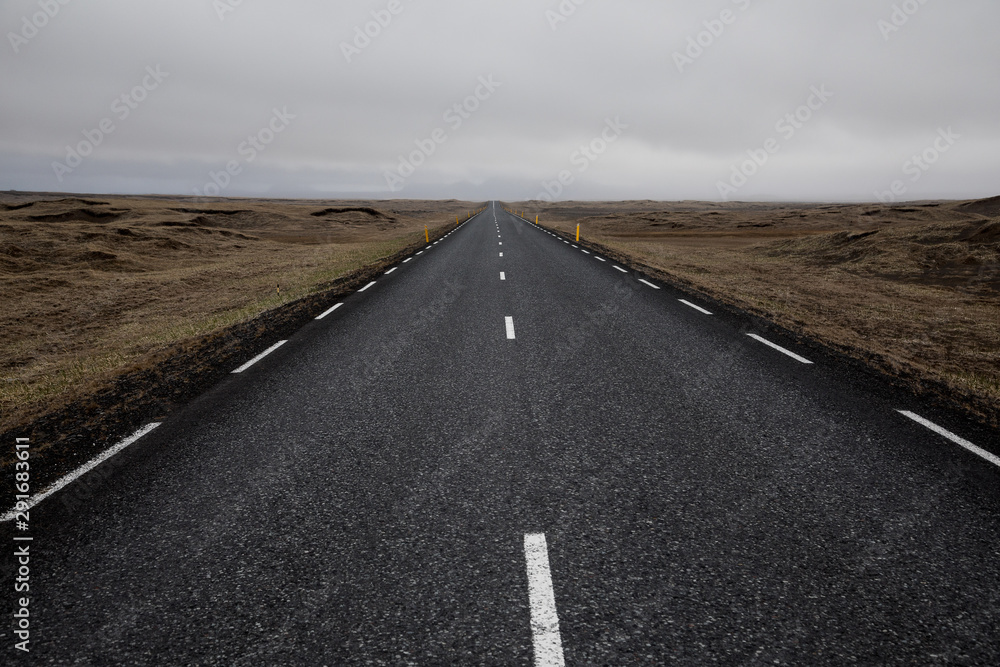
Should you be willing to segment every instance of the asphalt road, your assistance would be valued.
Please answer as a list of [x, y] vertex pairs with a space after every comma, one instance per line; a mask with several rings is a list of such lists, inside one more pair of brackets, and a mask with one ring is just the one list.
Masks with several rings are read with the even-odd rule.
[[[12, 650], [13, 636], [4, 628], [6, 664], [141, 665], [561, 664], [574, 665], [997, 665], [1000, 654], [1000, 469], [898, 411], [909, 410], [995, 453], [998, 434], [943, 414], [830, 356], [766, 329], [755, 320], [682, 294], [589, 253], [493, 206], [238, 374], [234, 374], [106, 463], [32, 509], [31, 657]], [[755, 334], [813, 363], [804, 363], [747, 335]]]

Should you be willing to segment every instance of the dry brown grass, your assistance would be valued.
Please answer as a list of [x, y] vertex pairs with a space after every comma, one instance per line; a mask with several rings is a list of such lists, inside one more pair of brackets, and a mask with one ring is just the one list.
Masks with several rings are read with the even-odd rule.
[[246, 200], [198, 201], [186, 198], [22, 196], [0, 195], [0, 287], [4, 294], [0, 322], [4, 342], [0, 350], [0, 432], [57, 406], [84, 386], [96, 386], [150, 354], [178, 342], [208, 334], [315, 291], [338, 278], [396, 252], [423, 237], [424, 226], [438, 227], [474, 206], [463, 202], [329, 202]]
[[634, 202], [618, 203], [573, 202], [533, 208], [528, 204], [513, 205], [541, 215], [543, 223], [570, 234], [581, 223], [584, 238], [600, 243], [715, 298], [762, 315], [779, 324], [870, 360], [873, 354], [891, 371], [895, 368], [945, 383], [959, 394], [977, 395], [1000, 411], [1000, 198], [971, 202], [927, 202], [903, 206], [728, 204]]

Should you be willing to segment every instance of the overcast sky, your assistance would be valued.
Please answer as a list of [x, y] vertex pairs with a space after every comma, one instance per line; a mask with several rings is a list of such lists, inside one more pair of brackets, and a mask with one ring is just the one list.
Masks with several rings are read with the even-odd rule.
[[1000, 194], [1000, 5], [996, 0], [525, 0], [143, 0], [5, 0], [0, 11], [0, 190], [312, 197], [559, 199], [844, 200], [970, 198]]

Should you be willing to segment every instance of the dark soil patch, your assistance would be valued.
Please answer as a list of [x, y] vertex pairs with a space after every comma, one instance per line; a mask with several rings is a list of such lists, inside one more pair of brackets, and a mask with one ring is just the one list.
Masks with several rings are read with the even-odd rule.
[[71, 221], [94, 222], [103, 222], [115, 220], [121, 217], [121, 212], [111, 210], [105, 211], [88, 208], [82, 208], [62, 213], [54, 214], [35, 215], [29, 216], [30, 220], [38, 222], [66, 222]]
[[393, 219], [393, 216], [389, 216], [382, 212], [376, 209], [368, 207], [344, 207], [342, 208], [328, 208], [311, 213], [312, 216], [317, 217], [349, 213], [363, 213], [376, 218], [383, 219]]
[[250, 213], [252, 211], [246, 210], [230, 210], [212, 209], [178, 208], [172, 208], [171, 210], [188, 214], [203, 215], [234, 215], [246, 213]]

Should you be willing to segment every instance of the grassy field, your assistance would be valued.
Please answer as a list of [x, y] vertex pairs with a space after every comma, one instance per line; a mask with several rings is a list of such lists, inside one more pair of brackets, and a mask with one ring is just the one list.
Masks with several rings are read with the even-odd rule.
[[[477, 206], [469, 202], [209, 200], [181, 197], [81, 197], [0, 193], [0, 280], [4, 306], [0, 311], [0, 431], [6, 431], [106, 385], [125, 369], [134, 369], [177, 343], [207, 335], [329, 286], [333, 281], [422, 240], [425, 225], [433, 229], [449, 224]], [[580, 224], [584, 237], [661, 275], [852, 354], [889, 372], [940, 381], [980, 415], [1000, 414], [1000, 198], [969, 202], [925, 202], [901, 206], [628, 202], [514, 203], [514, 207], [567, 234]]]
[[254, 200], [199, 200], [191, 198], [94, 197], [22, 195], [0, 194], [0, 281], [4, 306], [0, 311], [3, 344], [0, 348], [0, 431], [4, 431], [88, 393], [154, 353], [179, 342], [208, 334], [319, 290], [339, 278], [423, 240], [425, 224], [434, 231], [476, 207], [466, 202], [345, 202]]
[[965, 407], [994, 423], [1000, 411], [1000, 198], [965, 202], [924, 202], [900, 206], [636, 202], [572, 202], [543, 206], [528, 201], [511, 205], [551, 227], [572, 235], [579, 223], [584, 239], [597, 243], [672, 280], [720, 300], [761, 315], [781, 325], [842, 350], [897, 375], [937, 380]]

